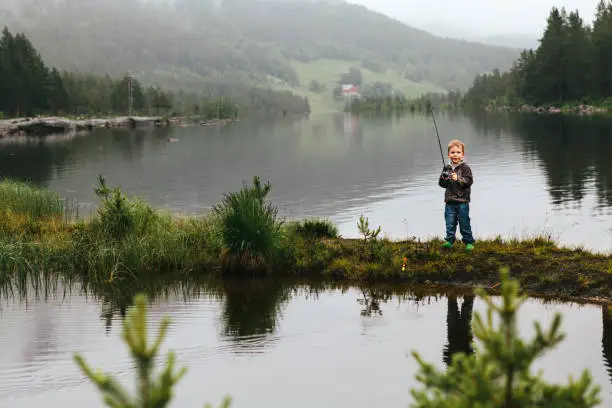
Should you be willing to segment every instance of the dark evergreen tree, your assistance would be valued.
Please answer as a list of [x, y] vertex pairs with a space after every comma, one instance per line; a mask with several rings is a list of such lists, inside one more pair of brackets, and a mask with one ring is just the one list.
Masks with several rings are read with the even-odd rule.
[[509, 72], [500, 75], [496, 72], [477, 76], [472, 86], [465, 95], [464, 103], [469, 106], [479, 106], [505, 104], [517, 105], [523, 103], [538, 105], [554, 104], [559, 106], [569, 103], [595, 103], [608, 104], [607, 98], [612, 98], [612, 12], [612, 1], [602, 1], [598, 5], [592, 27], [585, 25], [577, 10], [567, 14], [565, 10], [553, 7], [547, 20], [546, 28], [537, 49], [523, 51]]

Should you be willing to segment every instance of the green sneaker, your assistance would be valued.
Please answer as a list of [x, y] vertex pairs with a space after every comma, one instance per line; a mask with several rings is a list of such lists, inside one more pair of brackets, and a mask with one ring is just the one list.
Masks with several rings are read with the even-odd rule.
[[465, 246], [466, 251], [470, 252], [474, 249], [474, 245], [472, 244], [466, 244], [466, 248]]
[[453, 244], [452, 243], [447, 241], [443, 245], [442, 243], [442, 248], [447, 249], [448, 249], [452, 248]]

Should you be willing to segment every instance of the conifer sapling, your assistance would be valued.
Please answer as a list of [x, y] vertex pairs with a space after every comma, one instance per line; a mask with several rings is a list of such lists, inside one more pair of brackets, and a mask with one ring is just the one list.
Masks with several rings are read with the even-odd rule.
[[[186, 372], [186, 366], [176, 372], [174, 371], [175, 357], [174, 352], [169, 352], [166, 365], [157, 379], [152, 378], [156, 360], [160, 346], [166, 334], [170, 321], [167, 317], [163, 319], [157, 337], [152, 345], [148, 345], [147, 330], [147, 322], [146, 297], [140, 293], [134, 300], [134, 306], [128, 313], [123, 325], [122, 338], [128, 345], [136, 366], [137, 376], [137, 396], [132, 396], [112, 377], [99, 371], [93, 371], [87, 364], [81, 355], [76, 354], [74, 358], [77, 364], [85, 374], [97, 387], [103, 394], [105, 404], [109, 407], [116, 408], [162, 408], [167, 407], [173, 395], [173, 388]], [[227, 397], [220, 407], [228, 408], [231, 400]]]
[[[518, 337], [517, 328], [517, 311], [527, 297], [519, 295], [519, 284], [509, 277], [508, 269], [501, 269], [501, 305], [497, 306], [483, 290], [477, 291], [488, 306], [485, 322], [479, 313], [474, 314], [473, 333], [483, 346], [475, 348], [475, 353], [468, 356], [461, 352], [454, 356], [451, 364], [445, 372], [439, 371], [431, 364], [425, 363], [416, 351], [412, 353], [420, 365], [420, 370], [416, 377], [425, 387], [421, 390], [412, 389], [413, 408], [450, 408], [467, 407], [490, 408], [583, 408], [595, 407], [602, 401], [597, 397], [601, 387], [592, 384], [592, 377], [586, 369], [577, 381], [570, 377], [568, 385], [549, 385], [542, 377], [542, 373], [532, 374], [530, 368], [535, 360], [559, 344], [565, 336], [559, 332], [561, 316], [556, 314], [548, 331], [543, 331], [538, 323], [535, 323], [535, 336], [528, 343]], [[497, 314], [499, 322], [497, 328], [493, 320], [493, 313]]]

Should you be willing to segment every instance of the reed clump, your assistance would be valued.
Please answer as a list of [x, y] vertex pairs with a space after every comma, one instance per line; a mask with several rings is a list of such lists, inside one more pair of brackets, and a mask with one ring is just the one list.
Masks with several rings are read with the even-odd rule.
[[72, 202], [61, 197], [57, 193], [28, 184], [4, 178], [0, 183], [0, 238], [31, 238], [41, 234], [60, 232], [67, 222], [78, 217], [78, 207]]

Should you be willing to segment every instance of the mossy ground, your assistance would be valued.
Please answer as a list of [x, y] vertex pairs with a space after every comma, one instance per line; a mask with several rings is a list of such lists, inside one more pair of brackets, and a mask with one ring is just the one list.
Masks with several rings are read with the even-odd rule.
[[364, 239], [332, 239], [304, 242], [300, 253], [296, 258], [296, 272], [304, 276], [325, 276], [336, 279], [345, 279], [364, 282], [383, 281], [411, 282], [417, 284], [460, 284], [489, 287], [494, 293], [498, 281], [500, 268], [508, 265], [511, 269], [511, 275], [518, 279], [524, 289], [533, 295], [542, 295], [565, 299], [585, 299], [596, 302], [612, 302], [612, 257], [608, 255], [591, 253], [581, 249], [561, 248], [552, 241], [542, 238], [527, 240], [504, 240], [498, 239], [479, 241], [472, 252], [465, 252], [463, 244], [456, 244], [454, 248], [449, 250], [441, 248], [443, 241], [434, 239], [426, 242], [416, 241], [394, 241], [382, 240], [376, 244], [374, 256], [369, 256], [371, 251]]

